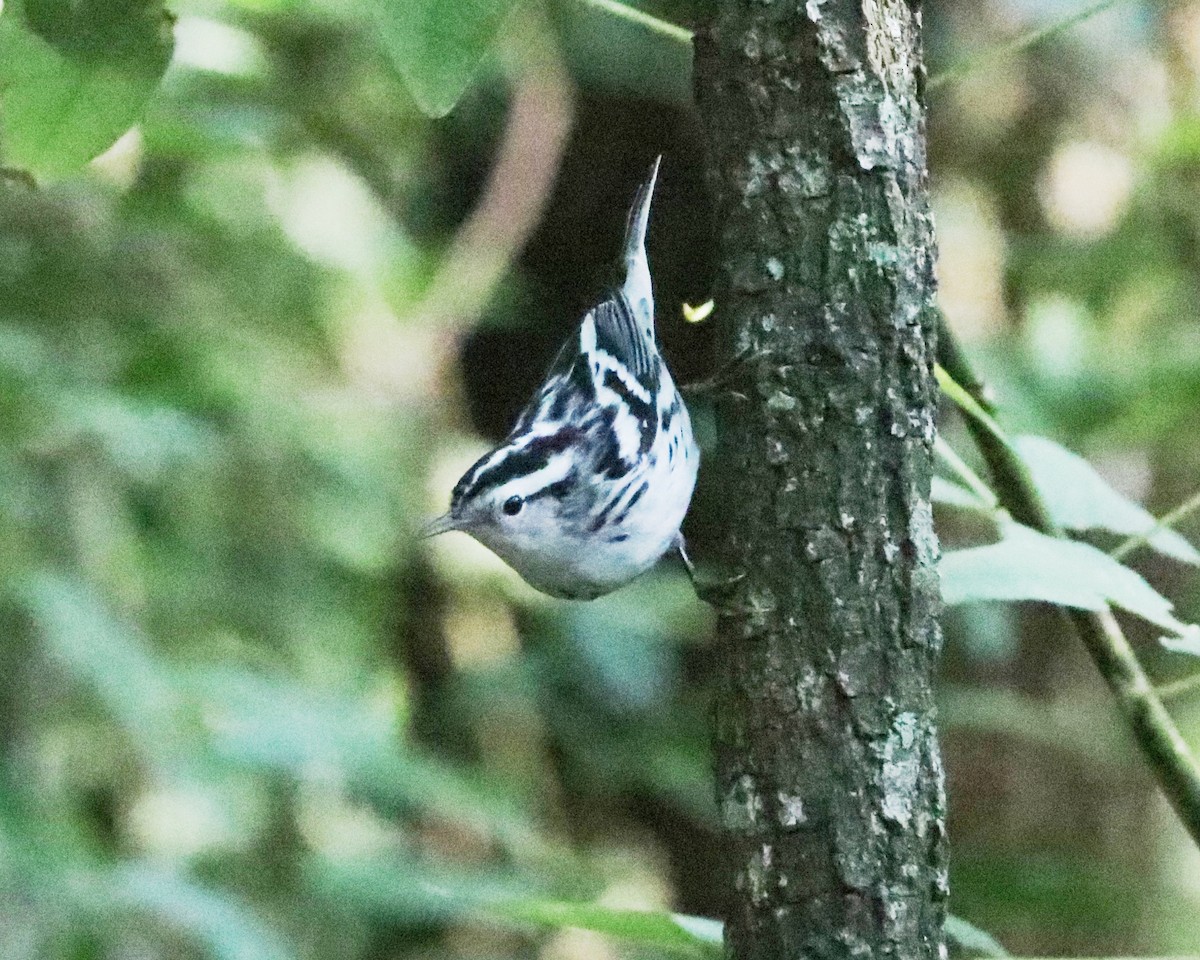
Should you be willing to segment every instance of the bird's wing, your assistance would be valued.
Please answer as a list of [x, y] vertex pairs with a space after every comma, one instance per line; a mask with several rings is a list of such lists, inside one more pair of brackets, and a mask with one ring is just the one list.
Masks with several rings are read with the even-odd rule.
[[[615, 293], [598, 304], [589, 314], [595, 329], [594, 350], [607, 354], [628, 369], [638, 381], [648, 388], [653, 387], [658, 365], [657, 349], [653, 340], [648, 338], [636, 319], [626, 298], [620, 293]], [[587, 329], [582, 331], [586, 350]]]

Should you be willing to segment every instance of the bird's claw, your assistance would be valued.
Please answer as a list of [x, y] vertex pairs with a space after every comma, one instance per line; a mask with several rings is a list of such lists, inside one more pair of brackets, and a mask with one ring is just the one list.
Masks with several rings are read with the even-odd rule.
[[734, 590], [739, 583], [747, 576], [743, 573], [730, 577], [714, 579], [706, 579], [692, 578], [693, 588], [698, 598], [721, 612], [730, 611]]
[[701, 396], [717, 392], [734, 384], [749, 372], [753, 364], [772, 355], [772, 351], [768, 349], [752, 348], [747, 347], [740, 351], [714, 374], [704, 380], [691, 384], [686, 384], [679, 387], [681, 392], [689, 396]]
[[697, 597], [701, 600], [720, 610], [727, 609], [734, 589], [745, 577], [744, 573], [729, 578], [707, 579], [700, 577], [694, 564], [688, 555], [684, 539], [681, 533], [676, 538], [675, 548], [684, 565]]

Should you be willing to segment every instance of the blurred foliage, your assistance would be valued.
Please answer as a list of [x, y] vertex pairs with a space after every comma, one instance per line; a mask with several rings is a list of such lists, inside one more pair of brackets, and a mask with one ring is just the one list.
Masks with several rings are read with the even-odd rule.
[[[435, 4], [195, 0], [173, 5], [174, 58], [149, 102], [170, 47], [154, 2], [9, 0], [0, 16], [0, 142], [5, 164], [45, 180], [0, 179], [0, 787], [0, 956], [13, 959], [527, 957], [566, 960], [711, 952], [723, 886], [705, 730], [712, 618], [671, 565], [601, 602], [571, 606], [534, 595], [480, 547], [451, 539], [417, 548], [412, 532], [497, 429], [536, 380], [618, 242], [627, 194], [654, 152], [668, 153], [651, 250], [663, 305], [704, 301], [713, 255], [699, 185], [704, 151], [686, 104], [688, 55], [670, 35], [592, 4], [560, 2], [503, 19], [505, 3], [468, 3], [456, 28], [479, 48], [465, 60], [414, 47], [406, 26]], [[1200, 6], [1135, 4], [962, 76], [933, 95], [929, 144], [943, 250], [943, 305], [1018, 422], [1087, 456], [1096, 471], [1052, 453], [1043, 465], [1047, 490], [1099, 484], [1109, 506], [1071, 523], [1104, 550], [1138, 529], [1192, 492], [1200, 472], [1200, 233]], [[944, 694], [955, 858], [953, 908], [1025, 953], [1106, 953], [1183, 949], [1200, 934], [1200, 871], [1069, 638], [1040, 613], [968, 604], [950, 611]], [[548, 205], [529, 239], [505, 233], [501, 279], [447, 312], [442, 295], [472, 284], [489, 237], [472, 217], [489, 201], [488, 166], [508, 148], [526, 160], [557, 147], [507, 113], [525, 90], [557, 91], [575, 113]], [[934, 71], [1062, 14], [1059, 4], [944, 0], [925, 9]], [[1171, 559], [1143, 550], [1131, 560], [1189, 623], [1200, 617], [1195, 574]], [[661, 334], [677, 370], [706, 369], [706, 335], [664, 305]], [[988, 539], [973, 510], [938, 516], [951, 546]], [[1156, 649], [1147, 630], [1142, 651], [1164, 681], [1195, 662]], [[719, 496], [701, 489], [691, 523], [701, 556]], [[131, 16], [143, 32], [134, 52], [105, 40], [108, 19]], [[648, 11], [689, 25], [701, 7], [663, 1]], [[1194, 744], [1200, 741], [1200, 712], [1182, 696], [1176, 712]], [[67, 174], [141, 115], [140, 126], [88, 168]], [[446, 108], [479, 69], [456, 110], [436, 122], [419, 110]], [[962, 928], [964, 948], [992, 949]], [[488, 229], [516, 219], [504, 206]], [[966, 450], [948, 416], [950, 445]], [[1195, 544], [1195, 516], [1179, 532]]]
[[472, 80], [480, 62], [492, 46], [506, 16], [512, 12], [513, 0], [465, 0], [449, 11], [435, 0], [410, 0], [398, 3], [374, 0], [375, 13], [383, 42], [416, 101], [426, 113], [439, 118], [451, 110]]
[[171, 24], [159, 1], [97, 0], [77, 4], [59, 0], [10, 0], [6, 13], [0, 20], [0, 94], [3, 98], [2, 130], [6, 162], [37, 173], [61, 173], [70, 171], [97, 155], [133, 124], [165, 71], [172, 52]]

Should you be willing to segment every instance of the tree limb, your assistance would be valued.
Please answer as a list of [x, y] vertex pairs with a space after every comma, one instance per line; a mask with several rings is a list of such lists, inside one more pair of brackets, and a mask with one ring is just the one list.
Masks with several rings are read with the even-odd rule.
[[[1098, 612], [1071, 609], [1064, 611], [1118, 702], [1118, 706], [1163, 791], [1196, 844], [1200, 847], [1200, 766], [1154, 688], [1110, 609]], [[1064, 532], [1053, 522], [1021, 458], [983, 419], [967, 412], [965, 423], [988, 466], [1000, 503], [1019, 521], [1047, 535], [1062, 537]], [[994, 406], [958, 344], [943, 315], [939, 312], [938, 357], [941, 366], [990, 419], [996, 415]]]

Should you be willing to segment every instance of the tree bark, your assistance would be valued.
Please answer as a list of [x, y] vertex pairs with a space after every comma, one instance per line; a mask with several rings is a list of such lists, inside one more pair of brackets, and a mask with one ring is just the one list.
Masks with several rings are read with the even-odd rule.
[[697, 102], [709, 133], [722, 269], [716, 301], [722, 340], [729, 353], [752, 350], [746, 385], [719, 405], [720, 470], [728, 513], [722, 560], [734, 576], [721, 617], [723, 676], [717, 693], [715, 742], [720, 807], [735, 853], [734, 887], [727, 918], [727, 952], [738, 960], [790, 957], [937, 957], [947, 888], [944, 789], [930, 684], [940, 646], [937, 554], [929, 497], [936, 394], [933, 378], [933, 231], [927, 201], [919, 5], [898, 0], [724, 0], [714, 21], [696, 34]]

